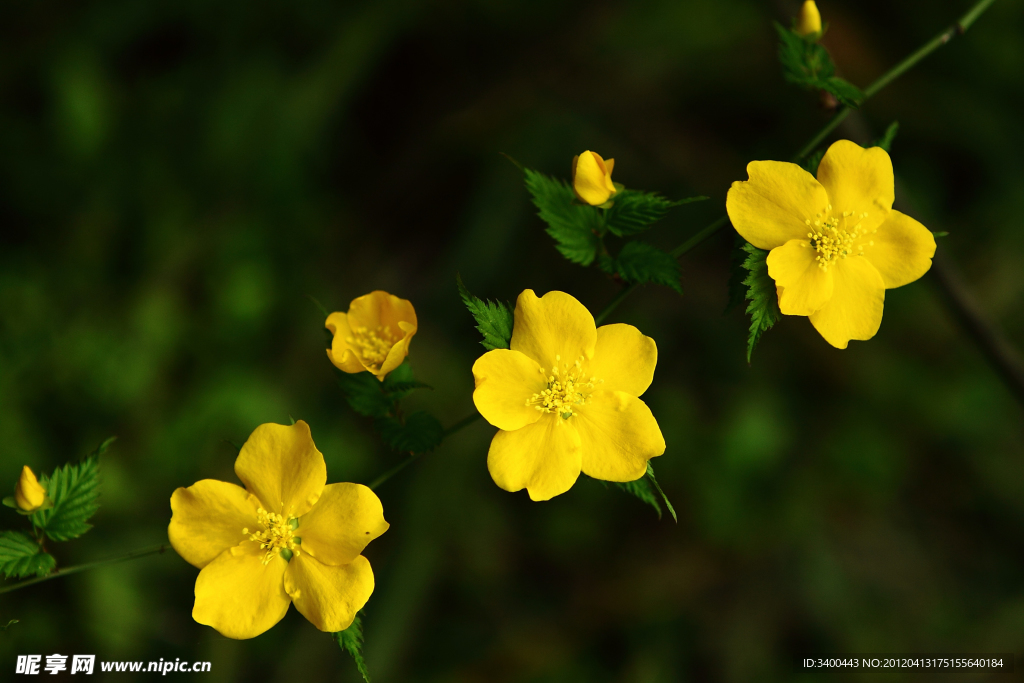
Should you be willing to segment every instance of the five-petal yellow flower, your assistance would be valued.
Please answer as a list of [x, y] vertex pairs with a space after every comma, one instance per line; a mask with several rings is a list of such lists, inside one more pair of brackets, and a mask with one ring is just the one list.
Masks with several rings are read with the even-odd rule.
[[526, 290], [517, 298], [511, 348], [488, 351], [472, 366], [475, 379], [474, 403], [483, 417], [499, 429], [488, 451], [488, 468], [495, 483], [509, 492], [526, 488], [532, 500], [547, 500], [570, 489], [581, 472], [598, 479], [621, 482], [637, 480], [646, 473], [648, 460], [665, 452], [665, 440], [648, 406], [639, 398], [651, 384], [657, 360], [656, 343], [631, 325], [613, 324], [596, 328], [594, 318], [583, 305], [567, 293], [552, 291], [540, 298], [531, 290]]
[[15, 501], [22, 512], [35, 512], [47, 505], [47, 491], [38, 481], [32, 470], [27, 465], [24, 466], [15, 491]]
[[936, 246], [933, 234], [915, 219], [891, 208], [894, 198], [894, 177], [890, 156], [879, 147], [865, 149], [848, 140], [837, 141], [826, 151], [815, 177], [794, 163], [755, 160], [747, 166], [749, 180], [734, 183], [727, 195], [727, 210], [733, 225], [742, 237], [757, 248], [771, 250], [766, 262], [777, 289], [782, 314], [807, 316], [824, 339], [837, 348], [846, 348], [850, 340], [868, 340], [876, 334], [881, 322], [885, 290], [912, 283], [929, 270]]
[[347, 313], [337, 312], [330, 314], [325, 323], [326, 328], [334, 335], [331, 349], [326, 350], [328, 357], [335, 366], [347, 373], [371, 372], [381, 381], [392, 371], [400, 365], [408, 354], [412, 336], [417, 332], [417, 317], [411, 302], [379, 290], [352, 300]]
[[373, 572], [362, 552], [366, 545], [388, 529], [378, 497], [365, 486], [350, 483], [326, 484], [325, 460], [314, 444], [307, 424], [300, 420], [292, 426], [265, 424], [258, 427], [244, 444], [235, 463], [235, 472], [246, 488], [215, 480], [202, 480], [189, 487], [177, 489], [170, 499], [173, 515], [167, 532], [173, 548], [188, 562], [201, 569], [196, 583], [193, 618], [232, 639], [252, 638], [268, 630], [284, 617], [291, 603], [321, 631], [335, 632], [346, 629], [374, 591]]
[[580, 155], [574, 157], [572, 165], [572, 183], [575, 194], [583, 201], [591, 205], [600, 206], [609, 200], [617, 191], [611, 179], [615, 159], [604, 160], [599, 154], [589, 151], [585, 151]]

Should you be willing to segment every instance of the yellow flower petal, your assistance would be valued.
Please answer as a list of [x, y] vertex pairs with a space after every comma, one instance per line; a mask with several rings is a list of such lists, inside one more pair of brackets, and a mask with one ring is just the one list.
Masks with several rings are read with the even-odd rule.
[[596, 340], [596, 327], [593, 317], [587, 309], [573, 297], [563, 292], [552, 291], [539, 298], [529, 289], [522, 292], [518, 298], [514, 316], [513, 334], [510, 345], [512, 350], [520, 352], [537, 362], [547, 371], [567, 363], [571, 365], [581, 356], [592, 358]]
[[252, 529], [256, 528], [258, 501], [246, 490], [234, 484], [208, 479], [202, 480], [187, 488], [178, 488], [171, 496], [172, 518], [168, 528], [168, 536], [172, 546], [181, 557], [194, 566], [203, 568], [223, 552], [242, 543], [249, 537], [241, 532], [245, 528]]
[[600, 388], [606, 391], [623, 391], [634, 396], [641, 396], [652, 383], [657, 360], [657, 346], [653, 339], [644, 335], [635, 327], [625, 324], [604, 325], [597, 329], [594, 356], [586, 370], [586, 375], [602, 380]]
[[365, 368], [356, 356], [354, 351], [350, 349], [346, 341], [351, 335], [346, 313], [340, 312], [334, 312], [326, 319], [325, 327], [333, 333], [332, 347], [326, 350], [328, 357], [335, 366], [347, 373], [354, 373], [363, 372]]
[[15, 490], [15, 501], [20, 510], [24, 512], [33, 512], [43, 507], [47, 500], [47, 491], [38, 481], [32, 470], [27, 465], [24, 466]]
[[481, 415], [491, 424], [503, 430], [516, 430], [539, 420], [542, 413], [527, 403], [534, 394], [544, 390], [546, 386], [546, 373], [537, 362], [518, 351], [495, 349], [486, 353], [475, 362], [472, 369], [476, 385], [473, 395], [473, 401]]
[[879, 272], [887, 289], [899, 287], [919, 279], [930, 269], [936, 246], [933, 234], [918, 221], [894, 209], [877, 231], [861, 240], [860, 244], [864, 246], [864, 255]]
[[826, 152], [817, 170], [817, 178], [827, 192], [833, 215], [840, 215], [846, 212], [852, 213], [851, 222], [859, 222], [861, 234], [869, 232], [880, 225], [888, 216], [894, 200], [894, 175], [890, 157], [883, 149], [876, 147], [865, 149], [848, 140], [839, 140], [832, 144]]
[[294, 425], [263, 424], [257, 427], [243, 446], [235, 463], [235, 473], [250, 492], [254, 494], [266, 510], [289, 517], [296, 517], [306, 514], [317, 501], [326, 482], [326, 467], [323, 457], [314, 444], [307, 424], [300, 420]]
[[885, 288], [881, 275], [866, 258], [853, 256], [840, 261], [830, 269], [834, 281], [833, 295], [829, 302], [810, 317], [810, 321], [826, 341], [840, 349], [847, 348], [849, 340], [868, 340], [876, 334], [882, 318]]
[[390, 527], [384, 519], [381, 502], [374, 492], [364, 485], [350, 483], [338, 483], [325, 486], [316, 505], [305, 515], [300, 518], [295, 534], [302, 539], [300, 550], [313, 556], [323, 563], [330, 565], [346, 564], [358, 557], [368, 543], [381, 535]]
[[369, 563], [365, 557], [358, 556], [351, 563], [334, 566], [325, 565], [306, 553], [300, 553], [294, 557], [288, 566], [284, 581], [286, 590], [299, 612], [321, 631], [334, 632], [344, 630], [350, 626], [356, 614], [367, 602], [374, 589], [374, 577]]
[[791, 240], [806, 238], [808, 231], [807, 221], [814, 221], [817, 213], [825, 211], [829, 202], [829, 197], [822, 185], [810, 174], [798, 165], [786, 162], [768, 161], [754, 161], [747, 165], [749, 180], [734, 182], [727, 195], [727, 212], [734, 227], [741, 236], [756, 247], [767, 251], [780, 246]]
[[808, 316], [822, 308], [833, 297], [833, 274], [835, 266], [830, 267], [827, 271], [819, 266], [816, 252], [807, 240], [794, 239], [771, 251], [767, 258], [769, 274], [778, 286], [780, 311], [784, 314]]
[[798, 35], [805, 36], [815, 34], [821, 32], [822, 28], [820, 13], [814, 0], [806, 0], [803, 4], [798, 14], [796, 31]]
[[492, 441], [488, 454], [488, 469], [494, 481], [499, 487], [512, 492], [527, 488], [530, 498], [535, 501], [547, 500], [570, 489], [581, 472], [580, 437], [571, 423], [553, 415], [545, 415], [538, 422], [514, 431], [499, 431]]
[[616, 191], [611, 179], [611, 171], [615, 160], [609, 159], [607, 165], [600, 155], [590, 151], [586, 151], [575, 160], [573, 176], [573, 187], [578, 197], [589, 204], [597, 206], [605, 203]]
[[255, 542], [246, 541], [242, 545], [222, 552], [199, 573], [195, 588], [195, 602], [192, 614], [195, 621], [212, 627], [228, 638], [239, 639], [252, 638], [268, 630], [283, 618], [291, 601], [284, 588], [284, 576], [288, 562], [275, 555], [267, 565], [263, 564], [264, 554]]
[[593, 392], [574, 419], [580, 441], [583, 474], [602, 480], [623, 482], [636, 480], [646, 473], [648, 459], [664, 454], [666, 444], [658, 424], [647, 405], [641, 400], [623, 391], [601, 391]]

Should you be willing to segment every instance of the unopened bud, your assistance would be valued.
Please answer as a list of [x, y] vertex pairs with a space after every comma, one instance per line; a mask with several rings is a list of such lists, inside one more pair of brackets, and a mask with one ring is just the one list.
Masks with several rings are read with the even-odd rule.
[[23, 512], [33, 512], [42, 508], [47, 502], [47, 495], [46, 490], [38, 481], [31, 469], [26, 465], [24, 467], [15, 491], [15, 499], [18, 506]]
[[820, 33], [822, 29], [821, 19], [819, 11], [814, 0], [806, 0], [800, 10], [797, 19], [796, 33], [802, 36], [811, 36]]

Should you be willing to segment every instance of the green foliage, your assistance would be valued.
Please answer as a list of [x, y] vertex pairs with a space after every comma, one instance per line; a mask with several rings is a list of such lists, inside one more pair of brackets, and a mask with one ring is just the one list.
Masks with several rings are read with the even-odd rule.
[[751, 317], [748, 340], [747, 359], [750, 363], [752, 353], [761, 335], [770, 328], [780, 319], [781, 315], [778, 305], [776, 284], [769, 275], [766, 260], [769, 252], [759, 249], [748, 243], [744, 243], [741, 248], [747, 255], [739, 266], [747, 273], [741, 282], [746, 288], [745, 299], [749, 301], [746, 311]]
[[51, 476], [41, 478], [40, 483], [47, 489], [47, 493], [53, 504], [52, 508], [38, 511], [31, 516], [33, 524], [44, 531], [49, 538], [55, 541], [67, 541], [82, 535], [93, 527], [86, 522], [99, 508], [99, 486], [98, 455], [106, 450], [114, 438], [110, 438], [102, 443], [94, 452], [78, 464], [68, 464], [55, 470]]
[[334, 633], [333, 635], [340, 648], [348, 653], [353, 659], [359, 672], [366, 683], [370, 683], [370, 677], [363, 657], [361, 653], [363, 642], [363, 637], [361, 619], [359, 615], [357, 614], [352, 624], [346, 630]]
[[18, 619], [10, 619], [6, 625], [0, 626], [0, 630], [6, 630], [11, 626], [15, 624], [20, 623]]
[[783, 69], [784, 78], [789, 82], [809, 90], [824, 90], [832, 94], [843, 105], [857, 107], [864, 99], [863, 92], [851, 83], [834, 75], [835, 67], [827, 51], [818, 43], [807, 39], [777, 23], [775, 25], [779, 38], [778, 56]]
[[637, 480], [630, 482], [615, 482], [615, 485], [649, 505], [655, 509], [659, 519], [663, 516], [659, 498], [663, 501], [674, 520], [678, 522], [677, 514], [667, 497], [658, 484], [651, 465], [648, 461], [646, 474]]
[[402, 419], [398, 417], [389, 416], [377, 418], [374, 422], [374, 427], [385, 443], [393, 450], [399, 452], [421, 453], [430, 451], [437, 447], [443, 439], [444, 429], [438, 420], [428, 412], [418, 410]]
[[579, 203], [571, 187], [564, 181], [552, 178], [530, 169], [525, 169], [526, 185], [538, 210], [538, 215], [547, 225], [547, 232], [556, 242], [556, 248], [567, 260], [587, 267], [595, 261], [600, 245], [601, 221], [596, 207]]
[[682, 294], [680, 279], [680, 266], [677, 260], [669, 254], [647, 243], [636, 241], [632, 241], [625, 244], [616, 258], [608, 263], [627, 283], [652, 283], [665, 285]]
[[11, 531], [0, 532], [0, 569], [7, 578], [15, 577], [20, 578], [31, 575], [43, 576], [53, 570], [56, 564], [54, 558], [43, 550], [37, 541], [23, 532]]
[[397, 402], [414, 390], [422, 388], [431, 389], [429, 385], [419, 382], [414, 379], [411, 367], [408, 363], [404, 363], [387, 375], [383, 382], [370, 372], [348, 373], [337, 370], [337, 380], [351, 408], [358, 414], [369, 417], [382, 418], [391, 414]]
[[871, 143], [869, 146], [876, 146], [884, 149], [887, 153], [891, 151], [891, 147], [899, 128], [899, 121], [893, 121], [886, 129], [882, 137]]
[[670, 208], [707, 199], [704, 195], [676, 201], [669, 200], [658, 194], [632, 190], [623, 190], [614, 195], [612, 206], [604, 213], [604, 225], [608, 232], [621, 237], [636, 235], [648, 229], [657, 221], [664, 217]]
[[457, 275], [457, 283], [461, 299], [477, 323], [477, 328], [483, 337], [482, 345], [488, 350], [509, 348], [513, 330], [514, 316], [512, 308], [509, 304], [500, 301], [492, 302], [488, 300], [483, 300], [471, 294], [461, 280], [461, 276]]

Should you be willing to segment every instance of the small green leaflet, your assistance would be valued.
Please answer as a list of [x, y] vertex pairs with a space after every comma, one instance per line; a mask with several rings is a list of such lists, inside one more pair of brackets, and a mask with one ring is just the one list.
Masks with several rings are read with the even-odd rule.
[[775, 27], [779, 37], [778, 57], [783, 69], [784, 78], [789, 82], [807, 89], [816, 90], [824, 90], [833, 94], [841, 104], [857, 108], [864, 98], [863, 92], [857, 87], [841, 78], [835, 76], [835, 67], [827, 51], [816, 42], [806, 39], [776, 22]]
[[47, 537], [55, 541], [67, 541], [82, 535], [92, 528], [86, 521], [99, 509], [99, 486], [98, 455], [103, 452], [113, 439], [111, 438], [103, 442], [93, 453], [77, 464], [69, 464], [57, 468], [50, 477], [44, 477], [39, 481], [47, 490], [48, 495], [53, 504], [52, 508], [38, 511], [31, 516], [32, 521], [35, 526], [45, 531]]
[[392, 416], [377, 418], [374, 422], [374, 428], [388, 447], [397, 452], [420, 453], [431, 451], [443, 441], [444, 429], [438, 420], [428, 412], [418, 411], [409, 415], [403, 420]]
[[351, 408], [358, 414], [369, 417], [380, 418], [387, 416], [392, 412], [397, 402], [414, 390], [422, 388], [431, 389], [429, 385], [414, 380], [410, 364], [404, 363], [387, 375], [383, 382], [370, 372], [346, 373], [337, 369], [336, 378]]
[[604, 212], [604, 220], [606, 229], [613, 234], [622, 237], [638, 234], [648, 229], [657, 221], [664, 217], [671, 208], [708, 198], [703, 196], [692, 197], [677, 201], [669, 200], [658, 194], [632, 190], [623, 190], [612, 196], [612, 206]]
[[457, 283], [461, 299], [477, 323], [477, 329], [483, 336], [482, 344], [486, 350], [509, 349], [513, 330], [514, 318], [513, 310], [509, 304], [499, 301], [493, 302], [483, 300], [471, 294], [461, 280], [461, 276], [457, 274]]
[[352, 624], [346, 630], [333, 633], [333, 635], [340, 648], [348, 653], [353, 659], [359, 672], [366, 683], [370, 683], [370, 677], [365, 662], [361, 653], [361, 649], [363, 644], [363, 636], [360, 616], [357, 614]]
[[43, 576], [53, 570], [56, 565], [54, 558], [50, 554], [44, 552], [36, 541], [25, 533], [14, 531], [0, 532], [0, 569], [7, 578], [15, 577], [20, 578], [32, 575]]
[[891, 152], [891, 146], [898, 132], [899, 126], [898, 121], [893, 121], [886, 129], [882, 137], [870, 144], [869, 147], [874, 146], [880, 147], [887, 152]]
[[556, 242], [556, 248], [567, 260], [587, 267], [595, 260], [599, 247], [599, 234], [602, 228], [597, 208], [578, 203], [572, 189], [566, 182], [552, 178], [530, 169], [525, 169], [526, 186], [532, 197], [534, 205], [538, 208], [538, 215], [547, 225], [547, 232]]
[[775, 324], [782, 317], [778, 306], [777, 289], [774, 280], [769, 276], [766, 260], [769, 252], [759, 249], [748, 243], [744, 243], [741, 248], [747, 255], [740, 266], [748, 272], [741, 283], [747, 287], [745, 299], [749, 301], [746, 311], [751, 317], [748, 340], [747, 359], [750, 363], [752, 353], [761, 335]]
[[11, 619], [6, 625], [2, 626], [0, 626], [0, 630], [6, 630], [11, 626], [15, 624], [20, 623], [19, 620], [15, 619]]
[[678, 523], [677, 515], [672, 505], [658, 484], [651, 465], [648, 461], [646, 475], [632, 482], [615, 482], [616, 486], [651, 506], [656, 510], [659, 520], [663, 514], [659, 501], [659, 496], [669, 511], [674, 520]]
[[678, 261], [669, 254], [647, 243], [636, 241], [632, 241], [625, 244], [610, 266], [628, 283], [645, 283], [649, 282], [667, 286], [682, 294], [682, 289], [680, 281], [681, 269]]

